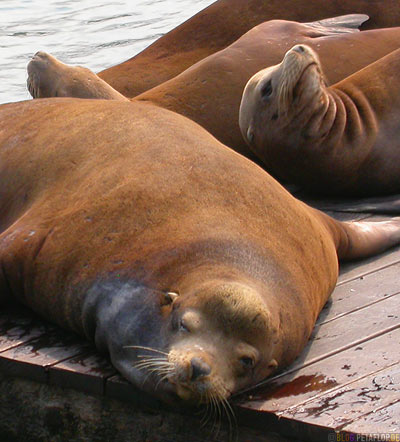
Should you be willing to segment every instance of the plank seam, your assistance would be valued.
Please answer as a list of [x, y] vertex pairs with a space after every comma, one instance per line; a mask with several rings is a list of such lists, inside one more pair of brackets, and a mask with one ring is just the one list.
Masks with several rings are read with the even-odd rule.
[[[390, 407], [394, 405], [399, 403], [400, 405], [400, 400], [394, 400], [396, 401], [389, 403], [391, 404], [384, 405], [374, 410], [368, 412], [362, 415], [356, 419], [348, 423], [342, 425], [337, 428], [337, 429], [341, 431], [342, 430], [346, 427], [352, 424], [355, 424], [362, 419], [372, 414], [374, 414], [380, 411]], [[351, 430], [344, 430], [347, 431], [353, 431]]]
[[400, 294], [400, 292], [398, 292], [391, 295], [388, 295], [382, 298], [365, 305], [355, 308], [354, 309], [347, 312], [342, 313], [332, 318], [320, 323], [317, 321], [315, 325], [317, 327], [318, 325], [318, 327], [344, 317], [355, 312], [365, 309], [373, 305], [377, 304]]
[[18, 343], [13, 344], [9, 347], [0, 351], [0, 358], [2, 357], [2, 353], [4, 353], [10, 350], [12, 350], [16, 348], [21, 347], [25, 345], [29, 345], [31, 342], [36, 340], [42, 336], [44, 336], [44, 334], [42, 335], [36, 336], [26, 341]]
[[398, 260], [389, 263], [381, 267], [378, 267], [372, 270], [368, 271], [364, 273], [360, 273], [359, 275], [352, 277], [348, 279], [339, 281], [336, 285], [336, 287], [338, 287], [353, 281], [359, 279], [387, 268], [395, 265], [400, 264], [400, 260]]
[[294, 366], [290, 369], [270, 378], [267, 379], [255, 385], [248, 389], [242, 391], [234, 395], [235, 396], [240, 395], [253, 390], [256, 388], [263, 386], [267, 384], [299, 370], [306, 367], [310, 366], [316, 363], [352, 348], [365, 342], [371, 340], [400, 328], [400, 324], [396, 324], [396, 325], [380, 331], [354, 342], [339, 348], [320, 356], [315, 358], [304, 364]]

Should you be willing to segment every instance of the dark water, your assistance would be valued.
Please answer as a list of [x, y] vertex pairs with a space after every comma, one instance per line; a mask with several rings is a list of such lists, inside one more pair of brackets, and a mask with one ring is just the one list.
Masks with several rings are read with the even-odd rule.
[[214, 0], [41, 0], [0, 0], [0, 103], [23, 100], [30, 98], [26, 88], [26, 66], [31, 56], [40, 49], [54, 55], [62, 61], [67, 63], [85, 65], [96, 72], [130, 58], [155, 40], [213, 2]]

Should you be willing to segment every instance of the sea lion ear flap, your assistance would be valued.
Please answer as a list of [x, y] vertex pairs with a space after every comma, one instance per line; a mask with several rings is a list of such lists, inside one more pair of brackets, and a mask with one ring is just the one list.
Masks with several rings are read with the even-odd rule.
[[278, 362], [274, 359], [273, 359], [269, 362], [268, 367], [269, 369], [275, 371], [278, 366]]
[[179, 296], [179, 294], [175, 292], [166, 292], [168, 293], [163, 293], [161, 297], [161, 305], [164, 306], [171, 305]]

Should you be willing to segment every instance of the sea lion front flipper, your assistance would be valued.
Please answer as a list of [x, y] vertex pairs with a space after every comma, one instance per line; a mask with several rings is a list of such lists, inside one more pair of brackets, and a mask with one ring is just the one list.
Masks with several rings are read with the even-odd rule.
[[349, 14], [336, 17], [329, 18], [304, 24], [309, 26], [315, 30], [320, 32], [319, 36], [337, 34], [346, 33], [350, 33], [359, 32], [359, 29], [363, 23], [367, 21], [370, 17], [365, 14]]

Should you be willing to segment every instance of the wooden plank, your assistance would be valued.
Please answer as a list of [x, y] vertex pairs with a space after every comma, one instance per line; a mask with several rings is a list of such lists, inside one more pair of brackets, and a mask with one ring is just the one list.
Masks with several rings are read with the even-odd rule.
[[49, 383], [63, 387], [73, 388], [83, 392], [100, 395], [104, 395], [106, 379], [117, 374], [116, 370], [112, 366], [109, 360], [98, 354], [94, 348], [84, 354], [82, 354], [49, 367]]
[[[324, 395], [314, 400], [295, 408], [287, 410], [280, 415], [283, 417], [327, 428], [331, 428], [335, 430], [350, 426], [351, 423], [367, 414], [379, 409], [389, 406], [397, 402], [400, 396], [400, 364], [395, 364], [394, 366], [373, 374], [349, 385], [330, 394]], [[386, 433], [387, 429], [387, 424], [378, 422], [373, 433]]]
[[305, 367], [294, 373], [276, 378], [253, 391], [238, 399], [237, 403], [244, 407], [255, 410], [273, 412], [278, 414], [290, 408], [298, 406], [312, 400], [350, 384], [396, 363], [400, 363], [400, 328], [366, 342], [361, 349], [355, 347], [339, 353], [316, 363]]
[[[353, 433], [358, 432], [362, 434], [372, 434], [377, 432], [377, 428], [385, 428], [385, 433], [399, 434], [398, 438], [400, 441], [400, 400], [394, 403], [394, 404], [377, 409], [369, 413], [347, 425], [342, 428], [342, 431], [352, 432]], [[388, 440], [396, 440], [396, 438]]]
[[370, 273], [386, 267], [400, 262], [400, 247], [397, 246], [381, 254], [364, 260], [345, 263], [341, 265], [338, 283], [340, 284], [365, 276]]
[[8, 350], [21, 344], [55, 331], [56, 327], [44, 321], [40, 321], [33, 313], [28, 310], [21, 307], [11, 306], [3, 308], [0, 317], [0, 353], [4, 351]]
[[371, 339], [400, 327], [400, 319], [394, 312], [400, 312], [400, 295], [395, 295], [364, 309], [353, 312], [347, 315], [315, 327], [308, 344], [299, 357], [286, 372], [292, 372], [306, 365], [310, 364], [344, 350], [360, 344]]
[[58, 329], [47, 334], [6, 351], [0, 353], [0, 370], [4, 373], [9, 375], [26, 377], [39, 382], [47, 382], [47, 371], [49, 367], [69, 358], [88, 352], [89, 345], [74, 335]]
[[328, 302], [322, 311], [317, 321], [317, 325], [338, 317], [365, 307], [400, 292], [400, 282], [399, 278], [400, 272], [400, 264], [395, 264], [360, 278], [353, 280], [341, 285], [337, 286]]

